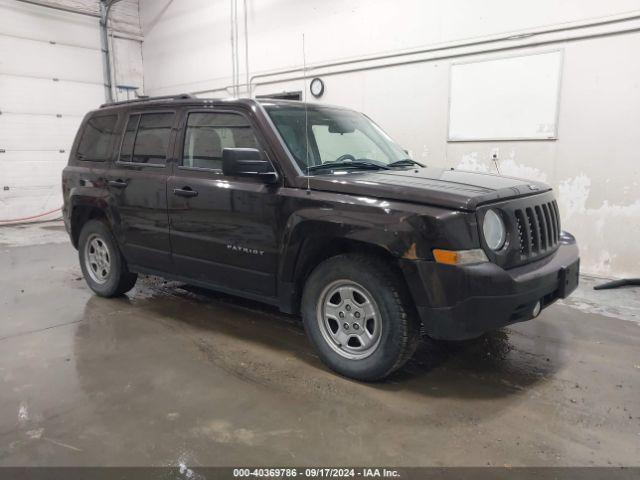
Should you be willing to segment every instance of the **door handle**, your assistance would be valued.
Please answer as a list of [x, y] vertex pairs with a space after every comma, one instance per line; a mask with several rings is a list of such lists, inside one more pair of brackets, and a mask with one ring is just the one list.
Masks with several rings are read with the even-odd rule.
[[117, 188], [123, 188], [127, 187], [128, 183], [125, 181], [119, 179], [117, 180], [110, 180], [107, 182], [109, 186], [111, 186]]
[[194, 190], [187, 186], [181, 189], [177, 188], [173, 188], [173, 193], [178, 196], [187, 197], [194, 197], [198, 195], [198, 192]]

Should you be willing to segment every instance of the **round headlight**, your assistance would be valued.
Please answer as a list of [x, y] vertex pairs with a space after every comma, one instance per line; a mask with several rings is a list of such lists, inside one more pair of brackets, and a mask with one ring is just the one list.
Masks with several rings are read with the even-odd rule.
[[504, 223], [500, 215], [494, 210], [488, 210], [484, 216], [483, 227], [483, 232], [485, 240], [490, 249], [497, 251], [502, 248], [506, 240], [506, 231]]

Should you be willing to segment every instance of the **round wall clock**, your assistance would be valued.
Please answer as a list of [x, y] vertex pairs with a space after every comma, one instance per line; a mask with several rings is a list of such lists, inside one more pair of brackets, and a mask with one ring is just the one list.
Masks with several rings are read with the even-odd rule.
[[318, 98], [322, 96], [324, 92], [324, 85], [323, 81], [319, 78], [315, 78], [311, 81], [310, 86], [310, 91], [312, 95], [316, 98]]

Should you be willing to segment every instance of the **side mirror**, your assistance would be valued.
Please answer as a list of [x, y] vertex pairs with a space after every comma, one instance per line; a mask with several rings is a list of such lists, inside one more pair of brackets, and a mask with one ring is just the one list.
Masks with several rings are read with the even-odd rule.
[[269, 161], [263, 158], [259, 150], [251, 148], [223, 148], [223, 174], [229, 176], [259, 177], [266, 183], [273, 183], [277, 181], [278, 175]]

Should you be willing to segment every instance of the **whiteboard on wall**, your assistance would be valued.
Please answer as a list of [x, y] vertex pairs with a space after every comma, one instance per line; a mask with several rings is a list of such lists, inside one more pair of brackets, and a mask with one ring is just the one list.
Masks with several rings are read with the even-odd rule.
[[562, 65], [562, 51], [552, 51], [521, 56], [513, 56], [472, 62], [452, 64], [450, 78], [449, 141], [522, 140], [544, 140], [557, 138], [557, 125], [560, 84]]

